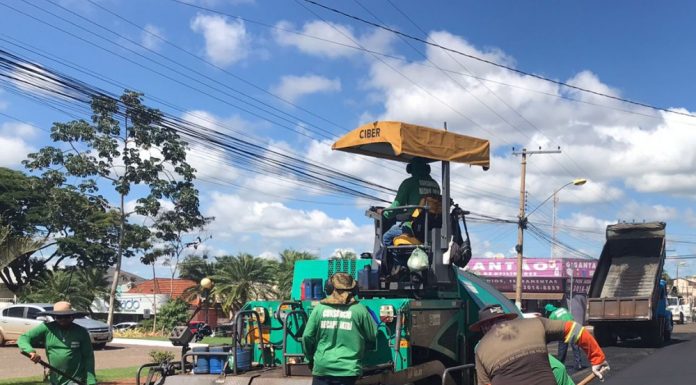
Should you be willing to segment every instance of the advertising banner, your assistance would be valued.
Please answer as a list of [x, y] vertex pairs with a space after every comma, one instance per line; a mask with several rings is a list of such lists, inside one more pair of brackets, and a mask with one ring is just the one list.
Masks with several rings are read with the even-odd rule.
[[[545, 293], [554, 292], [561, 293], [565, 291], [566, 280], [562, 278], [524, 277], [522, 281], [522, 291], [526, 293]], [[485, 277], [486, 281], [496, 288], [498, 290], [502, 292], [515, 292], [516, 277]]]
[[[597, 260], [591, 259], [561, 259], [539, 258], [525, 258], [522, 267], [524, 277], [566, 278], [570, 276], [568, 272], [571, 272], [573, 277], [582, 278], [592, 278], [597, 265]], [[517, 271], [517, 260], [513, 258], [500, 259], [486, 258], [472, 258], [464, 269], [480, 276], [489, 277], [516, 277]]]

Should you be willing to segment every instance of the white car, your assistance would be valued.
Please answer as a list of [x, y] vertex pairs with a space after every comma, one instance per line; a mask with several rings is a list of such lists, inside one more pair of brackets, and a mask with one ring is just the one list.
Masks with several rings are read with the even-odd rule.
[[137, 328], [139, 323], [135, 322], [123, 322], [116, 324], [113, 326], [113, 330], [118, 331], [122, 331]]
[[[39, 314], [44, 312], [53, 310], [53, 304], [30, 303], [13, 305], [5, 308], [0, 313], [0, 346], [4, 345], [5, 341], [10, 340], [17, 340], [20, 335], [28, 331], [43, 322], [52, 321], [52, 317]], [[95, 349], [103, 349], [107, 343], [112, 341], [113, 335], [111, 328], [103, 322], [84, 317], [74, 319], [75, 323], [87, 329], [92, 343]]]

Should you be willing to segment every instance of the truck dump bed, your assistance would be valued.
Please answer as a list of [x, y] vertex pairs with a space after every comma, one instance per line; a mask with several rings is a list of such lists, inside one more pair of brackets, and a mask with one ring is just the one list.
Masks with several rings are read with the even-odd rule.
[[590, 289], [588, 301], [588, 321], [608, 320], [650, 320], [657, 300], [657, 289], [664, 260], [665, 223], [660, 222], [638, 224], [621, 224], [607, 226], [607, 240], [603, 249]]

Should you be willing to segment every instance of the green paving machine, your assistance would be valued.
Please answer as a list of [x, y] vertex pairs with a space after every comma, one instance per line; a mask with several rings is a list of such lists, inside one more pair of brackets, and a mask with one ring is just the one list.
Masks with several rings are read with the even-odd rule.
[[[137, 384], [165, 383], [169, 385], [184, 384], [274, 385], [311, 384], [311, 373], [301, 347], [303, 329], [312, 310], [324, 296], [324, 283], [336, 272], [350, 273], [358, 282], [358, 298], [370, 311], [378, 327], [377, 347], [366, 352], [362, 377], [357, 384], [474, 384], [474, 347], [480, 336], [470, 332], [467, 327], [477, 320], [478, 309], [490, 304], [500, 304], [509, 312], [519, 313], [518, 309], [498, 291], [483, 280], [460, 269], [467, 261], [449, 254], [452, 242], [461, 234], [460, 226], [466, 213], [450, 199], [450, 161], [489, 168], [489, 141], [436, 129], [398, 122], [381, 121], [358, 127], [334, 143], [333, 149], [407, 163], [416, 157], [441, 166], [441, 195], [437, 202], [425, 200], [418, 205], [378, 210], [373, 207], [365, 213], [375, 221], [375, 250], [361, 254], [361, 258], [299, 261], [295, 264], [291, 299], [250, 301], [234, 315], [232, 339], [228, 345], [189, 348], [195, 336], [185, 327], [175, 328], [170, 338], [174, 345], [182, 347], [181, 359], [175, 362], [144, 365], [139, 371]], [[415, 241], [381, 247], [382, 233], [393, 224], [383, 216], [384, 210], [396, 210], [392, 220], [413, 220]], [[428, 266], [420, 271], [396, 275], [391, 274], [395, 264], [408, 258], [418, 248], [428, 255]], [[378, 253], [386, 257], [375, 258]]]

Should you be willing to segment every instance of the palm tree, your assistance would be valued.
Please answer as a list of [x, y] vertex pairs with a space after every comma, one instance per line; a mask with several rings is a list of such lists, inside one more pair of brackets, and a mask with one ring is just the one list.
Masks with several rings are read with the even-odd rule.
[[280, 253], [280, 261], [278, 265], [277, 280], [277, 289], [280, 299], [290, 299], [292, 287], [294, 268], [295, 262], [301, 260], [313, 260], [317, 259], [317, 256], [308, 252], [302, 252], [290, 249], [287, 249]]
[[70, 302], [75, 309], [91, 313], [91, 305], [96, 298], [108, 299], [108, 283], [104, 271], [94, 268], [85, 268], [79, 269], [72, 267], [73, 268], [51, 271], [47, 271], [37, 280], [30, 285], [22, 294], [22, 300], [29, 302], [39, 302], [52, 303], [64, 300]]
[[39, 241], [36, 241], [29, 237], [15, 236], [12, 234], [12, 230], [10, 226], [0, 226], [0, 269], [3, 269], [16, 259], [24, 255], [30, 254], [36, 251], [42, 247], [43, 243]]
[[240, 253], [236, 256], [225, 256], [217, 258], [216, 271], [212, 278], [215, 285], [212, 290], [212, 294], [220, 301], [224, 310], [230, 313], [237, 310], [250, 300], [275, 298], [274, 286], [275, 280], [274, 274], [276, 270], [273, 265], [267, 260], [244, 253]]

